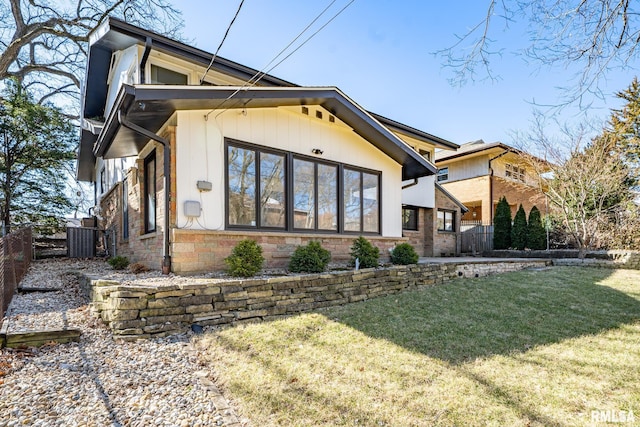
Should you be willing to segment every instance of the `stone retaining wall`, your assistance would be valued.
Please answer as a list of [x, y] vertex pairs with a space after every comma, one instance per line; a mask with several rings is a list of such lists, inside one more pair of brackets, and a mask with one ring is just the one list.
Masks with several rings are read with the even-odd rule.
[[549, 265], [550, 261], [542, 260], [465, 263], [427, 264], [331, 273], [275, 277], [271, 278], [221, 281], [213, 279], [192, 279], [189, 283], [168, 286], [126, 285], [111, 281], [82, 278], [85, 288], [90, 290], [92, 313], [103, 320], [118, 337], [125, 339], [149, 338], [179, 332], [194, 324], [201, 326], [227, 324], [248, 321], [263, 321], [329, 306], [335, 306], [399, 292], [442, 283], [458, 277], [476, 277]]
[[484, 252], [483, 256], [487, 257], [506, 258], [535, 258], [554, 259], [554, 265], [581, 265], [599, 267], [617, 268], [640, 269], [640, 251], [619, 250], [597, 251], [587, 251], [583, 259], [578, 259], [579, 251], [571, 249], [547, 250], [527, 250], [523, 251], [513, 250], [496, 250]]

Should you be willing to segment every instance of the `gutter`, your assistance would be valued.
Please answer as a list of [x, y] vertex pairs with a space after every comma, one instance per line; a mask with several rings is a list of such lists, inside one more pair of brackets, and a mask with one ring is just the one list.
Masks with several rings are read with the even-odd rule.
[[122, 110], [118, 110], [118, 121], [122, 126], [162, 144], [164, 148], [164, 163], [163, 167], [164, 173], [164, 194], [165, 198], [164, 227], [164, 241], [163, 250], [162, 273], [168, 275], [171, 271], [170, 238], [169, 229], [170, 220], [169, 216], [170, 212], [170, 176], [171, 171], [170, 164], [170, 141], [129, 121], [123, 117]]

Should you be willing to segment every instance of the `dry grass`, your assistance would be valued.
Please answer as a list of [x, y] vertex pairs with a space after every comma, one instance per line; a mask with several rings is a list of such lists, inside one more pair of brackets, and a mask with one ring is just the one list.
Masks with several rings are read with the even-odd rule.
[[527, 271], [477, 279], [465, 279], [420, 291], [387, 297], [267, 323], [228, 328], [204, 337], [202, 344], [222, 386], [255, 426], [315, 426], [352, 425], [385, 426], [467, 425], [590, 425], [592, 410], [633, 410], [639, 422], [640, 418], [640, 272], [571, 268], [555, 268], [544, 271]]

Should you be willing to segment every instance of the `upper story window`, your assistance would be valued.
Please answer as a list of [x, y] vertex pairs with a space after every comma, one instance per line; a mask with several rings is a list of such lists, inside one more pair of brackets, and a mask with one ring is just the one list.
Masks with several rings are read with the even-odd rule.
[[150, 68], [150, 83], [153, 84], [181, 85], [188, 85], [188, 76], [184, 74], [171, 70], [152, 64]]
[[444, 167], [444, 168], [439, 169], [437, 173], [437, 182], [445, 181], [449, 179], [449, 172], [448, 167]]
[[431, 161], [431, 152], [427, 150], [421, 149], [419, 149], [419, 154], [426, 159], [426, 160]]
[[526, 175], [525, 174], [525, 169], [512, 164], [507, 163], [506, 165], [505, 163], [505, 177], [509, 178], [523, 182], [525, 182]]

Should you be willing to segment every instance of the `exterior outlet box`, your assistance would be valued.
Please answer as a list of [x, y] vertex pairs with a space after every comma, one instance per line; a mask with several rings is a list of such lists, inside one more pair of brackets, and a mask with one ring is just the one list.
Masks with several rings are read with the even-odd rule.
[[211, 191], [212, 189], [212, 183], [208, 181], [197, 181], [197, 189], [202, 192], [203, 191]]
[[196, 201], [185, 201], [184, 204], [183, 208], [184, 212], [184, 215], [188, 217], [200, 217], [201, 211], [201, 207], [200, 202]]

